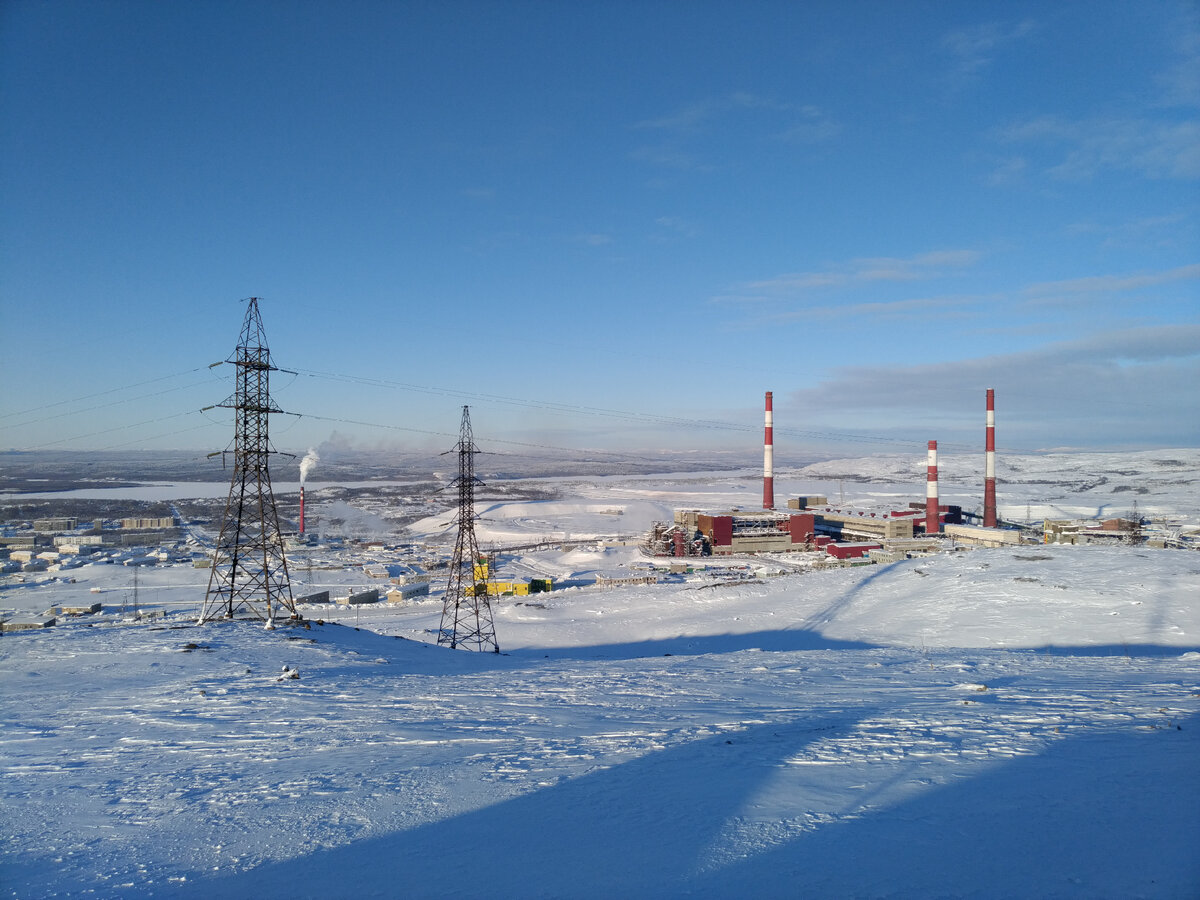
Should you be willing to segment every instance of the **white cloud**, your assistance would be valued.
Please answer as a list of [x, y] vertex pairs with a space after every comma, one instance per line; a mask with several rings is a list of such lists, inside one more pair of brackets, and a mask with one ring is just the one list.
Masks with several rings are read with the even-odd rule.
[[956, 61], [958, 71], [965, 75], [973, 74], [990, 65], [998, 51], [1035, 31], [1035, 23], [1029, 19], [1015, 24], [989, 22], [951, 32], [942, 37], [942, 45]]
[[1049, 282], [1043, 282], [1029, 285], [1023, 291], [1028, 294], [1116, 292], [1128, 291], [1156, 285], [1200, 278], [1200, 264], [1193, 264], [1163, 271], [1128, 275], [1113, 275], [1093, 276]]
[[614, 239], [610, 234], [602, 233], [582, 233], [574, 236], [573, 242], [593, 247], [606, 246], [612, 244]]
[[773, 293], [790, 293], [815, 288], [844, 284], [850, 281], [850, 276], [844, 272], [815, 272], [787, 274], [768, 279], [748, 283], [746, 287], [752, 290]]
[[710, 172], [716, 170], [713, 165], [702, 162], [694, 155], [674, 146], [668, 145], [655, 145], [636, 148], [631, 154], [631, 158], [637, 161], [681, 171], [704, 172]]
[[1023, 183], [1028, 167], [1028, 162], [1023, 156], [1009, 156], [999, 161], [987, 180], [988, 184], [992, 186], [1002, 186]]
[[654, 220], [656, 225], [678, 237], [691, 238], [696, 237], [700, 231], [699, 227], [694, 221], [674, 216], [661, 216]]
[[1168, 121], [1140, 118], [1100, 118], [1081, 120], [1045, 115], [999, 129], [995, 135], [1001, 142], [1017, 144], [1039, 144], [1056, 148], [1061, 154], [1061, 160], [1045, 169], [1051, 176], [1065, 180], [1086, 181], [1105, 171], [1120, 170], [1138, 172], [1150, 178], [1200, 179], [1200, 120]]
[[1180, 247], [1186, 245], [1195, 247], [1194, 232], [1187, 213], [1180, 212], [1165, 215], [1142, 217], [1118, 223], [1077, 222], [1066, 226], [1064, 233], [1071, 237], [1083, 235], [1101, 237], [1103, 248]]
[[[690, 103], [671, 113], [635, 123], [638, 129], [659, 133], [663, 137], [658, 143], [636, 148], [631, 155], [635, 160], [685, 171], [711, 171], [715, 167], [701, 161], [685, 148], [692, 142], [700, 140], [708, 133], [731, 127], [726, 120], [739, 113], [751, 113], [769, 122], [773, 132], [773, 139], [795, 144], [818, 144], [836, 137], [842, 130], [841, 124], [833, 120], [819, 107], [809, 104], [799, 106], [746, 92], [730, 92]], [[738, 126], [744, 129], [751, 127], [743, 115]]]
[[845, 319], [868, 316], [876, 320], [888, 318], [892, 319], [914, 315], [924, 316], [931, 312], [947, 314], [961, 313], [979, 305], [985, 298], [979, 295], [952, 295], [940, 297], [923, 297], [892, 301], [870, 301], [850, 304], [840, 303], [835, 306], [821, 306], [786, 312], [774, 317], [774, 321], [809, 320], [821, 318], [834, 318]]
[[830, 140], [841, 133], [842, 125], [828, 117], [819, 107], [807, 105], [798, 109], [798, 120], [786, 128], [779, 137], [787, 143], [814, 144]]
[[1165, 106], [1200, 106], [1200, 30], [1197, 26], [1200, 22], [1194, 15], [1181, 22], [1175, 42], [1175, 59], [1169, 63], [1159, 79], [1164, 91], [1161, 103]]
[[793, 296], [817, 289], [850, 284], [880, 281], [915, 281], [933, 279], [944, 275], [946, 269], [956, 269], [972, 265], [982, 257], [978, 251], [967, 249], [930, 251], [907, 258], [886, 257], [858, 258], [822, 271], [783, 274], [772, 278], [749, 282], [717, 299], [730, 300], [764, 299], [768, 296], [781, 297]]
[[1009, 354], [907, 366], [857, 366], [837, 370], [821, 384], [789, 394], [787, 404], [827, 427], [844, 427], [847, 421], [870, 421], [875, 432], [907, 428], [917, 437], [925, 431], [928, 438], [955, 440], [982, 438], [982, 396], [986, 388], [996, 388], [998, 426], [1003, 446], [1029, 448], [1066, 444], [1100, 446], [1195, 446], [1200, 439], [1200, 394], [1189, 387], [1200, 381], [1200, 325], [1188, 324], [1137, 328], [1097, 334]]
[[787, 105], [746, 92], [731, 92], [691, 103], [670, 114], [657, 118], [642, 121], [636, 124], [639, 128], [675, 131], [695, 131], [715, 119], [737, 110], [772, 109], [777, 110], [786, 109]]

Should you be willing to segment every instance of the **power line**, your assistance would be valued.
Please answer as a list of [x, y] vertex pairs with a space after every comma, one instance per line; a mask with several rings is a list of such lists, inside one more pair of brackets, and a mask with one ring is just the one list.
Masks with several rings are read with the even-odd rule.
[[[132, 444], [155, 440], [166, 437], [171, 437], [178, 434], [182, 434], [217, 426], [220, 424], [209, 420], [203, 423], [204, 424], [181, 429], [175, 429], [171, 431], [141, 438], [131, 441], [106, 446], [100, 448], [96, 448], [98, 452], [106, 451], [130, 446]], [[193, 459], [200, 459], [200, 456], [194, 456]]]
[[[308, 377], [451, 397], [458, 399], [471, 399], [567, 414], [580, 414], [612, 418], [628, 421], [676, 427], [697, 428], [755, 433], [759, 426], [753, 424], [681, 417], [539, 400], [510, 397], [351, 375], [299, 369], [298, 374]], [[828, 431], [815, 431], [779, 426], [774, 429], [777, 433], [787, 436], [815, 439], [918, 447], [920, 442], [914, 440]], [[956, 446], [948, 441], [945, 446]]]
[[[480, 438], [488, 442], [535, 449], [576, 454], [584, 454], [610, 456], [626, 459], [634, 459], [660, 463], [659, 459], [618, 451], [608, 451], [591, 448], [571, 448], [538, 443], [516, 441], [499, 438]], [[397, 425], [385, 424], [334, 417], [329, 417], [312, 414], [292, 414], [304, 418], [336, 423], [416, 433], [440, 437], [457, 437], [448, 433]], [[508, 456], [523, 456], [520, 454], [502, 454]]]
[[[757, 431], [756, 424], [676, 416], [475, 392], [350, 374], [299, 369], [289, 374], [315, 379], [421, 393], [458, 399], [468, 399], [568, 415], [584, 415], [670, 428], [720, 430], [751, 434]], [[779, 435], [796, 439], [840, 443], [856, 443], [919, 450], [924, 443], [914, 439], [827, 430], [811, 430], [779, 425], [773, 429]], [[423, 434], [438, 437], [457, 437], [447, 432], [337, 417], [292, 413], [300, 417], [321, 421]], [[220, 362], [69, 400], [61, 401], [8, 416], [48, 409], [215, 368]], [[489, 442], [556, 452], [601, 454], [629, 459], [651, 459], [632, 454], [594, 449], [567, 448], [553, 445], [493, 438], [480, 438]], [[25, 449], [30, 450], [44, 449], [68, 442], [185, 416], [186, 412], [60, 439]], [[10, 426], [21, 427], [176, 391], [193, 386], [189, 384], [156, 392]], [[972, 453], [980, 448], [976, 444], [941, 441], [942, 448]], [[1005, 447], [1006, 452], [1035, 453], [1040, 451]], [[137, 443], [130, 441], [104, 449]], [[142, 439], [154, 440], [163, 435]]]
[[[197, 381], [188, 384], [110, 402], [39, 418], [6, 425], [7, 428], [20, 428], [107, 408], [123, 404], [147, 399], [206, 384], [208, 381]], [[62, 404], [52, 404], [56, 406]]]
[[75, 440], [79, 440], [100, 435], [156, 423], [175, 419], [196, 414], [197, 410], [190, 410], [185, 412], [146, 420], [140, 422], [123, 425], [75, 436], [63, 438], [33, 447], [25, 448], [23, 452], [45, 449], [60, 444]]
[[167, 380], [213, 368], [224, 363], [224, 360], [204, 367], [199, 367], [164, 376], [143, 381], [71, 399], [64, 400], [31, 408], [25, 410], [0, 414], [0, 420], [27, 414], [87, 400]]

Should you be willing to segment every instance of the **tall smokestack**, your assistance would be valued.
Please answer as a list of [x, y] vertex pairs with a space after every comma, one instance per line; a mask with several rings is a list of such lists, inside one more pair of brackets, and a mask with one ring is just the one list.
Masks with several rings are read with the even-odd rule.
[[763, 509], [775, 509], [773, 485], [773, 419], [772, 392], [768, 391], [765, 395], [765, 422], [764, 457]]
[[926, 519], [926, 534], [936, 534], [941, 533], [939, 509], [938, 487], [937, 442], [931, 439], [928, 444]]
[[987, 402], [986, 424], [985, 465], [985, 487], [983, 521], [984, 527], [997, 527], [996, 487], [995, 482], [995, 432], [994, 389], [988, 389], [986, 394]]
[[315, 449], [310, 448], [305, 456], [301, 461], [299, 469], [300, 481], [300, 500], [299, 523], [299, 534], [303, 535], [305, 531], [304, 510], [304, 486], [307, 476], [315, 465], [319, 460], [319, 455]]

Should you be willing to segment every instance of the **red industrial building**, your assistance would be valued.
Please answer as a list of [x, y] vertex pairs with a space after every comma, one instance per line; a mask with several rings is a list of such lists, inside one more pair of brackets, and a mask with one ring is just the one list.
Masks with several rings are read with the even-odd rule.
[[[694, 529], [707, 539], [712, 553], [717, 555], [787, 550], [806, 549], [815, 534], [815, 516], [810, 513], [779, 514], [772, 510], [762, 513], [740, 513], [716, 514], [694, 513], [695, 521]], [[680, 524], [691, 525], [690, 521]]]
[[847, 560], [865, 557], [869, 551], [883, 549], [883, 544], [867, 542], [843, 543], [830, 542], [825, 548], [828, 554], [839, 560]]

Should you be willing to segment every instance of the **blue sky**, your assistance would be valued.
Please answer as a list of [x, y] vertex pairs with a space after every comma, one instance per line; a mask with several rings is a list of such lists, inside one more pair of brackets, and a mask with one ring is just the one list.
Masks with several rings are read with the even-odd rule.
[[274, 395], [294, 416], [272, 423], [278, 448], [299, 451], [332, 438], [368, 447], [445, 447], [468, 403], [479, 439], [564, 447], [708, 449], [759, 445], [763, 391], [774, 391], [778, 453], [923, 451], [925, 441], [982, 449], [984, 390], [995, 388], [1000, 448], [1194, 446], [1200, 436], [1200, 13], [1188, 2], [991, 3], [43, 2], [12, 0], [0, 6], [0, 325], [0, 448], [224, 448], [233, 434], [226, 410], [199, 411], [232, 393], [232, 367], [206, 368], [233, 353], [247, 297], [257, 295], [276, 364]]

